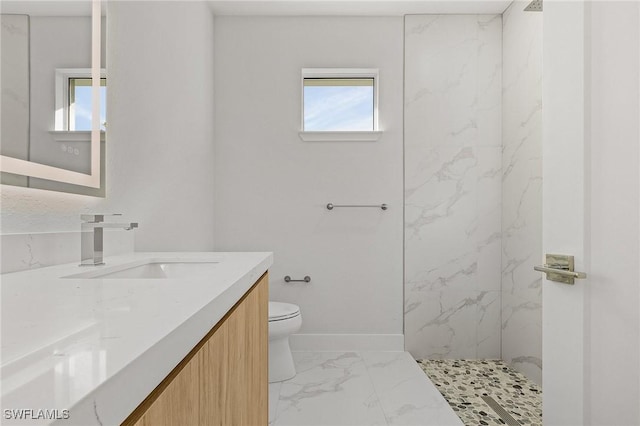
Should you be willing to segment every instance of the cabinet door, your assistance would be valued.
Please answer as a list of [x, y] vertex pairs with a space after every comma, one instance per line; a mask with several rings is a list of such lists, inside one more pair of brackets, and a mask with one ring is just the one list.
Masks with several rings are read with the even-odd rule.
[[122, 426], [195, 426], [266, 426], [268, 422], [268, 276], [266, 273], [235, 307], [216, 326], [125, 421]]
[[199, 420], [198, 413], [200, 408], [199, 391], [199, 386], [200, 354], [196, 353], [191, 359], [173, 378], [150, 406], [146, 407], [144, 413], [135, 424], [135, 426], [156, 426], [160, 425], [171, 426], [197, 425]]
[[251, 308], [248, 312], [248, 320], [246, 324], [247, 329], [244, 335], [245, 341], [244, 347], [246, 348], [248, 356], [244, 358], [245, 370], [248, 374], [245, 378], [248, 391], [245, 404], [247, 414], [247, 425], [268, 425], [268, 297], [268, 276], [265, 275], [251, 294]]
[[231, 380], [231, 375], [229, 369], [229, 329], [227, 320], [221, 325], [201, 349], [200, 366], [201, 371], [200, 390], [200, 409], [199, 424], [210, 426], [232, 425], [227, 415], [231, 401], [230, 394], [234, 384]]
[[229, 316], [202, 348], [201, 354], [200, 425], [218, 425], [251, 426], [268, 424], [268, 280], [265, 275], [240, 304], [236, 306]]

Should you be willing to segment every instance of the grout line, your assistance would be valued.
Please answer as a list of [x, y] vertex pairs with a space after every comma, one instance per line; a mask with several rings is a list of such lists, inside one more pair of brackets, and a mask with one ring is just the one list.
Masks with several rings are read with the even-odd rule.
[[[274, 426], [277, 424], [278, 416], [278, 408], [280, 400], [280, 397], [283, 385], [286, 381], [284, 382], [280, 382], [277, 384], [278, 388], [276, 401], [274, 406], [274, 410], [275, 412], [273, 416], [273, 422], [269, 421], [269, 426]], [[271, 419], [271, 415], [269, 412], [269, 420]], [[271, 392], [269, 392], [269, 395], [271, 395]], [[269, 406], [271, 405], [270, 403]]]
[[390, 420], [384, 408], [378, 391], [368, 367], [367, 363], [362, 356], [360, 351], [356, 352], [358, 356], [362, 362], [372, 387], [374, 393], [376, 397], [381, 411], [385, 419], [386, 426], [391, 426]]
[[403, 63], [402, 80], [403, 89], [402, 98], [402, 121], [403, 125], [402, 130], [402, 332], [404, 337], [403, 344], [403, 348], [405, 351], [407, 346], [406, 339], [406, 321], [405, 317], [406, 297], [406, 150], [405, 142], [406, 122], [406, 116], [405, 112], [406, 108], [406, 18], [406, 14], [403, 18], [402, 32], [403, 48], [403, 54], [402, 59]]
[[515, 1], [515, 0], [501, 14], [500, 58], [501, 62], [500, 79], [500, 142], [500, 213], [500, 257], [499, 264], [500, 278], [499, 295], [500, 305], [499, 326], [498, 330], [499, 336], [499, 346], [498, 351], [500, 359], [503, 359], [503, 309], [504, 305], [503, 296], [503, 265], [504, 227], [504, 160], [504, 149], [505, 143], [504, 120], [504, 70], [505, 58], [504, 54], [505, 24], [504, 14]]

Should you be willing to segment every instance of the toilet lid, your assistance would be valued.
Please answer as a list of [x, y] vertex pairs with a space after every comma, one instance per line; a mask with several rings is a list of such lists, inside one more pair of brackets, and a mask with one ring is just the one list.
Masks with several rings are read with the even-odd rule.
[[294, 317], [300, 315], [300, 310], [298, 306], [293, 304], [280, 302], [269, 302], [269, 321], [273, 321], [282, 320]]

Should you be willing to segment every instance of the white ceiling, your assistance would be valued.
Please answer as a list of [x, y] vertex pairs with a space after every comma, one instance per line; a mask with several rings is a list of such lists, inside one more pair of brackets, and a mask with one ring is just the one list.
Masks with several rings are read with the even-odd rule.
[[[26, 14], [32, 16], [91, 16], [92, 10], [92, 4], [91, 0], [0, 0], [0, 13], [7, 14]], [[106, 5], [104, 0], [102, 1], [102, 14], [106, 15]]]
[[313, 15], [318, 16], [401, 16], [409, 14], [502, 14], [513, 0], [208, 0], [215, 15], [263, 15], [272, 16], [276, 15], [295, 16]]
[[[502, 14], [513, 0], [207, 0], [215, 15], [290, 16], [400, 16], [412, 14]], [[0, 0], [0, 12], [11, 14], [28, 14], [32, 16], [91, 16], [91, 0]], [[126, 0], [102, 0], [103, 14], [105, 13], [105, 6], [108, 1], [128, 1]], [[191, 1], [189, 0], [171, 0], [175, 1]]]

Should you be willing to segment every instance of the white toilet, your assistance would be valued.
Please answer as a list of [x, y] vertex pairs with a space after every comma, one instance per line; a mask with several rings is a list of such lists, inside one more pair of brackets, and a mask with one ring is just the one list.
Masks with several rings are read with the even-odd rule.
[[300, 310], [297, 305], [286, 303], [269, 301], [269, 383], [284, 381], [295, 376], [296, 372], [289, 344], [289, 336], [300, 329], [302, 322]]

